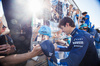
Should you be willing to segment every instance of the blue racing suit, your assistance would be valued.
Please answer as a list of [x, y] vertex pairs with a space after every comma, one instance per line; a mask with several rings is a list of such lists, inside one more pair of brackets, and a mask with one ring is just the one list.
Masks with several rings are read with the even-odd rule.
[[60, 51], [70, 51], [69, 56], [65, 59], [60, 59], [62, 60], [58, 59], [57, 60], [57, 64], [65, 66], [97, 66], [98, 62], [99, 62], [97, 53], [96, 49], [94, 45], [94, 40], [92, 36], [92, 34], [91, 36], [88, 32], [81, 30], [80, 30], [76, 28], [72, 31], [71, 36], [72, 34], [71, 42], [68, 48], [60, 48]]

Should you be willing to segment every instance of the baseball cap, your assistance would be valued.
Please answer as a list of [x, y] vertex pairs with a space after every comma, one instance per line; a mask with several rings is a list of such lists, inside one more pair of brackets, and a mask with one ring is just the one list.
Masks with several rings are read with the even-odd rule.
[[87, 25], [88, 24], [84, 23], [79, 27], [82, 28], [87, 27]]
[[57, 60], [55, 56], [55, 50], [54, 46], [52, 42], [48, 40], [46, 40], [40, 44], [42, 50], [47, 57], [51, 57], [51, 58], [53, 61], [54, 62], [58, 63], [57, 62]]
[[40, 44], [40, 45], [42, 49], [42, 50], [47, 57], [52, 57], [50, 56], [55, 55], [55, 49], [52, 42], [48, 40], [45, 40], [45, 41]]
[[50, 37], [51, 37], [51, 31], [50, 27], [44, 25], [42, 26], [41, 26], [38, 32], [41, 34], [46, 35]]

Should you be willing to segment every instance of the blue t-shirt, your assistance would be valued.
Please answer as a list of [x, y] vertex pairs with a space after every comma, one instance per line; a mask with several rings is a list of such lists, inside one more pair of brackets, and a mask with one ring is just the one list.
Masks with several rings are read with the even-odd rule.
[[88, 19], [85, 20], [85, 22], [89, 27], [89, 21], [90, 23], [89, 19], [90, 19], [89, 15], [87, 15], [84, 17]]

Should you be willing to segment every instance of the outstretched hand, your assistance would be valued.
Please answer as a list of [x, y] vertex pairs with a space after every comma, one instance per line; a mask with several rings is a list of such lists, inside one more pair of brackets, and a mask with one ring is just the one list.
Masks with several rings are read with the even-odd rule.
[[0, 54], [10, 54], [11, 48], [12, 47], [8, 44], [3, 44], [5, 45], [0, 45]]
[[42, 49], [41, 49], [40, 45], [36, 45], [36, 47], [35, 45], [32, 51], [33, 55], [33, 57], [34, 57], [42, 53]]

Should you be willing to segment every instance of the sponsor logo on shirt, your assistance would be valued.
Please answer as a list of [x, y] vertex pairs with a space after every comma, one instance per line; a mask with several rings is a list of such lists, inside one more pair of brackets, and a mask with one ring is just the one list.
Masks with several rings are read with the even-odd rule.
[[81, 41], [77, 41], [73, 42], [73, 44], [83, 44], [85, 42]]
[[75, 38], [74, 41], [77, 40], [83, 40], [83, 38]]
[[81, 45], [74, 45], [74, 47], [84, 47]]

